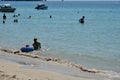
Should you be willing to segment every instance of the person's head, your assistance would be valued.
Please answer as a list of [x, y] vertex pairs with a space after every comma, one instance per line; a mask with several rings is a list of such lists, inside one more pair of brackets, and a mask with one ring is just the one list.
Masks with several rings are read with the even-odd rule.
[[26, 47], [29, 47], [29, 45], [26, 45]]
[[82, 16], [83, 20], [85, 17], [86, 16]]
[[37, 42], [37, 38], [34, 38], [34, 42]]

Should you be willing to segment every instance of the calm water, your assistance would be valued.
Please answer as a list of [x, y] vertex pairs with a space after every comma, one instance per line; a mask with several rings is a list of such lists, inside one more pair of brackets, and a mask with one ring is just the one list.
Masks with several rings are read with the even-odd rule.
[[[46, 2], [46, 5], [48, 5], [48, 10], [35, 10], [34, 8], [38, 2], [3, 2], [6, 3], [11, 3], [13, 7], [14, 6], [18, 9], [13, 13], [6, 13], [7, 17], [6, 23], [4, 25], [2, 22], [2, 17], [3, 13], [0, 13], [0, 47], [6, 48], [19, 49], [25, 45], [29, 43], [32, 47], [33, 39], [36, 36], [41, 43], [42, 45], [42, 51], [41, 51], [44, 56], [48, 56], [57, 57], [73, 61], [73, 62], [78, 63], [86, 67], [94, 69], [104, 70], [116, 72], [120, 75], [120, 22], [120, 2]], [[20, 12], [20, 17], [17, 17], [18, 21], [18, 23], [14, 23], [13, 20], [14, 20], [13, 15], [15, 14], [19, 14]], [[81, 24], [77, 21], [84, 15], [85, 17], [85, 24]], [[49, 16], [51, 15], [53, 16], [50, 20]], [[28, 19], [28, 16], [31, 16], [31, 19]]]

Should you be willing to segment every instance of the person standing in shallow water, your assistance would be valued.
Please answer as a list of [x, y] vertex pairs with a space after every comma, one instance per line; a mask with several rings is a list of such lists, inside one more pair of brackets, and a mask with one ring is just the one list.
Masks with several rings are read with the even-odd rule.
[[5, 25], [5, 21], [7, 17], [6, 16], [4, 12], [3, 17], [3, 22]]
[[37, 41], [37, 38], [34, 38], [34, 42], [33, 45], [34, 50], [40, 50], [41, 48], [41, 43]]
[[81, 16], [83, 17], [78, 21], [83, 24], [84, 22], [85, 16]]
[[3, 16], [3, 20], [7, 20], [5, 19], [7, 18], [4, 12]]

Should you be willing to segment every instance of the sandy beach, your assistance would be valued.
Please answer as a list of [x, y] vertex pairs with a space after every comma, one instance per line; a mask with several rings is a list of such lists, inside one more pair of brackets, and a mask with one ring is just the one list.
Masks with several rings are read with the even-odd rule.
[[46, 71], [39, 70], [38, 72], [38, 70], [24, 69], [20, 69], [18, 64], [12, 64], [4, 62], [0, 62], [0, 66], [1, 64], [0, 69], [0, 80], [87, 80], [89, 79], [78, 78], [67, 76], [62, 75], [57, 73]]
[[[44, 70], [40, 69], [38, 71], [38, 69], [22, 68], [20, 67], [24, 64], [25, 65], [32, 65], [30, 66], [34, 67], [36, 63], [37, 66], [37, 60], [36, 62], [32, 62], [32, 60], [30, 59], [35, 58], [39, 58], [34, 56], [35, 57], [33, 57], [29, 55], [23, 56], [24, 53], [17, 54], [20, 52], [16, 53], [14, 51], [14, 55], [12, 51], [4, 49], [1, 49], [0, 54], [0, 80], [91, 80], [91, 79], [76, 77], [71, 76], [62, 74], [61, 73], [57, 73], [53, 71], [49, 71], [42, 69]], [[49, 66], [51, 65], [55, 67], [56, 65], [56, 67], [59, 66], [64, 66], [66, 65], [55, 63], [57, 62], [48, 62], [48, 61], [53, 59], [48, 59], [44, 60], [45, 58], [42, 60], [42, 57], [41, 60], [38, 60], [42, 63], [40, 64], [46, 64], [44, 65], [40, 65], [44, 67], [45, 67], [45, 65]], [[31, 63], [29, 62], [26, 61], [31, 61]], [[21, 60], [18, 59], [20, 58]], [[24, 61], [21, 61], [22, 60]]]

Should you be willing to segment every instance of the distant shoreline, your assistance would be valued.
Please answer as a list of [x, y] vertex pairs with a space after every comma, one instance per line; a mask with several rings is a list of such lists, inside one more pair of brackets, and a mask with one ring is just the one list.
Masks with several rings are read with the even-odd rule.
[[40, 0], [1, 0], [1, 2], [6, 1], [41, 1], [45, 2], [49, 2], [53, 1], [51, 2], [119, 2], [120, 4], [120, 1], [83, 1], [85, 0], [81, 1], [54, 1], [50, 0], [52, 1], [47, 1], [47, 0], [46, 1]]
[[[43, 0], [3, 0], [5, 1], [41, 1]], [[2, 0], [0, 0], [2, 1], [4, 1]]]

